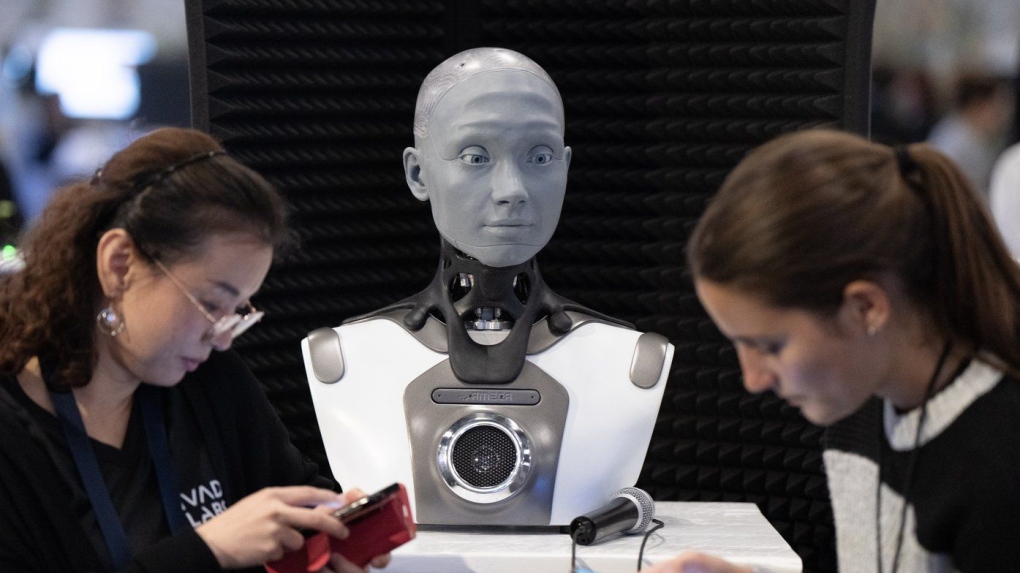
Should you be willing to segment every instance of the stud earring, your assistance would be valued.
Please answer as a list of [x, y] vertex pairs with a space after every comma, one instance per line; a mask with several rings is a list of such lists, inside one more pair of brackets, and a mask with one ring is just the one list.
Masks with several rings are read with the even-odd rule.
[[867, 335], [870, 337], [874, 337], [878, 332], [878, 327], [872, 324], [869, 324], [867, 328]]
[[96, 317], [96, 321], [100, 331], [109, 336], [115, 337], [123, 331], [125, 327], [124, 323], [110, 305], [99, 311]]

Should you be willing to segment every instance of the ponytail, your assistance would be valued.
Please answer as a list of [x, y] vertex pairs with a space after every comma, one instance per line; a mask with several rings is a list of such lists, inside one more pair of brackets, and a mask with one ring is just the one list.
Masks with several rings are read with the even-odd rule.
[[95, 332], [94, 313], [86, 314], [82, 310], [95, 308], [102, 295], [96, 275], [96, 248], [103, 219], [108, 221], [120, 199], [115, 189], [102, 191], [81, 181], [65, 187], [55, 193], [41, 218], [25, 237], [21, 251], [25, 264], [21, 271], [4, 277], [0, 285], [0, 371], [19, 373], [33, 356], [60, 354], [59, 378], [69, 381], [91, 376]]
[[925, 143], [895, 150], [848, 133], [828, 130], [807, 130], [781, 136], [755, 149], [729, 174], [694, 229], [687, 246], [687, 260], [694, 277], [734, 288], [782, 308], [798, 308], [830, 316], [842, 306], [845, 286], [855, 280], [894, 276], [903, 284], [910, 300], [926, 313], [937, 333], [989, 354], [989, 361], [1013, 374], [1020, 374], [1020, 267], [1011, 257], [983, 201], [953, 162]]
[[1020, 267], [1010, 254], [985, 204], [962, 172], [949, 158], [926, 144], [914, 144], [907, 149], [918, 167], [917, 174], [906, 176], [928, 204], [932, 223], [935, 278], [930, 302], [936, 324], [940, 330], [997, 357], [997, 366], [1020, 373]]

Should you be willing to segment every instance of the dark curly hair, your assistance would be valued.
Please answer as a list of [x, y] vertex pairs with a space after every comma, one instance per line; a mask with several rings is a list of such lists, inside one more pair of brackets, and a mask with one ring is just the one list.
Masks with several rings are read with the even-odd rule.
[[97, 276], [96, 250], [100, 236], [108, 229], [123, 228], [130, 234], [144, 257], [154, 257], [170, 265], [195, 255], [204, 240], [215, 233], [246, 232], [278, 250], [291, 243], [284, 202], [274, 187], [258, 174], [223, 152], [222, 146], [211, 136], [193, 129], [161, 128], [141, 137], [114, 155], [90, 181], [75, 182], [57, 191], [42, 216], [22, 242], [23, 270], [0, 279], [0, 371], [19, 373], [33, 356], [44, 358], [55, 365], [60, 383], [75, 387], [89, 383], [95, 359], [96, 315], [105, 300]]

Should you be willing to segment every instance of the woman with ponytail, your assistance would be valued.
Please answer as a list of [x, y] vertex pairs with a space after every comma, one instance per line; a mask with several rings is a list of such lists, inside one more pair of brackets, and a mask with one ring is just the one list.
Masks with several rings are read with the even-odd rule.
[[[345, 538], [347, 529], [328, 512], [359, 492], [338, 493], [296, 449], [251, 373], [230, 348], [232, 340], [262, 318], [249, 301], [264, 280], [275, 253], [287, 243], [284, 202], [269, 182], [231, 157], [210, 136], [191, 129], [165, 128], [146, 134], [113, 156], [92, 178], [61, 189], [23, 243], [24, 269], [0, 279], [0, 572], [91, 572], [95, 571], [198, 572], [257, 567], [303, 545], [303, 530], [319, 530]], [[327, 570], [362, 571], [336, 554]], [[374, 562], [385, 566], [387, 555]]]
[[[753, 151], [732, 171], [696, 226], [686, 249], [698, 297], [722, 334], [734, 343], [747, 390], [776, 392], [815, 424], [827, 426], [824, 459], [835, 521], [840, 572], [1016, 571], [1020, 556], [1020, 354], [1020, 268], [1011, 257], [980, 197], [949, 158], [923, 143], [893, 149], [841, 131], [811, 130], [781, 136]], [[707, 555], [689, 553], [649, 570], [659, 573], [751, 571]]]

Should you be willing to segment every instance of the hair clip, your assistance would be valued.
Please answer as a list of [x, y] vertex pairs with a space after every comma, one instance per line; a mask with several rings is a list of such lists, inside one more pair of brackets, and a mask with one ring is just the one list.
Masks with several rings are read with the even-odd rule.
[[226, 152], [222, 150], [213, 150], [194, 155], [177, 163], [173, 164], [161, 171], [145, 179], [139, 184], [135, 188], [132, 194], [139, 193], [147, 188], [164, 180], [177, 171], [187, 166], [213, 158], [220, 155], [226, 155]]
[[168, 167], [158, 175], [158, 180], [163, 179], [175, 172], [177, 170], [191, 164], [210, 159], [219, 155], [225, 155], [225, 151], [219, 150], [211, 150], [213, 151], [204, 152], [193, 156]]

